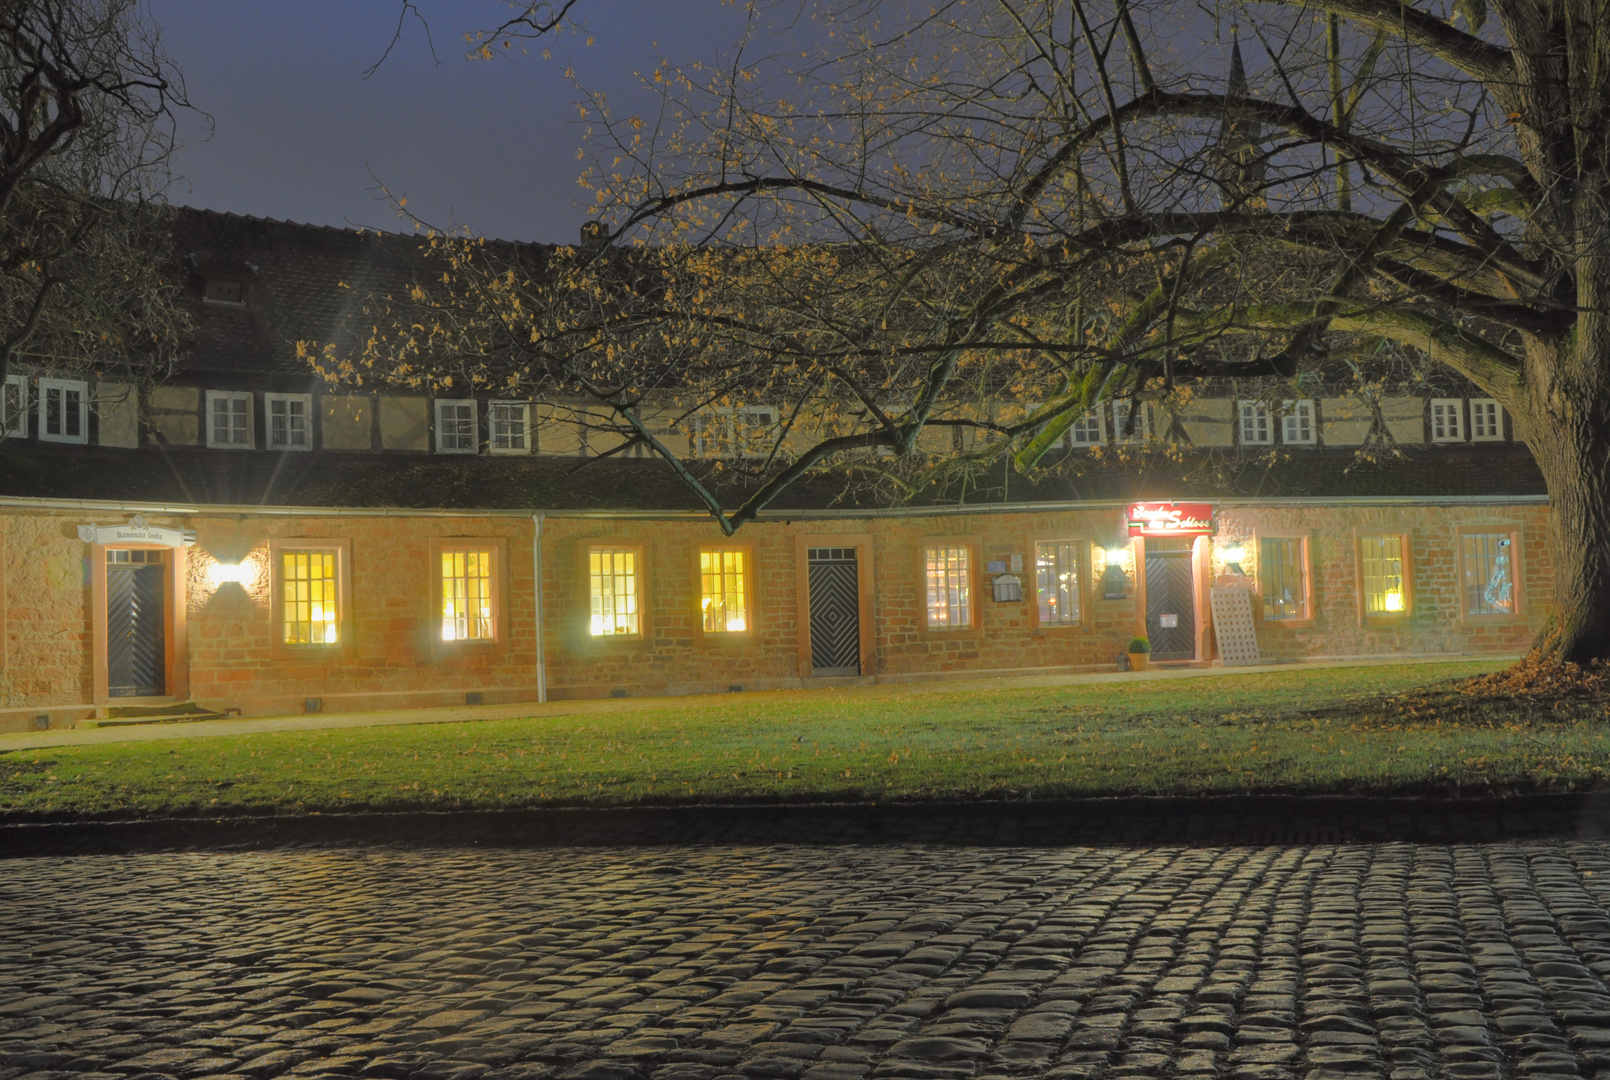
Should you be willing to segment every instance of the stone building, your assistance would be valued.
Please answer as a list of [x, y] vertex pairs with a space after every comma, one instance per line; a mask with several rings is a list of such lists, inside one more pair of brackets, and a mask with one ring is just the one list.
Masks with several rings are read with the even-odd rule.
[[[1151, 405], [1131, 431], [1125, 404], [1109, 405], [1076, 424], [1056, 468], [926, 505], [876, 506], [823, 485], [799, 487], [733, 538], [725, 538], [660, 461], [610, 456], [580, 403], [391, 390], [331, 393], [296, 355], [295, 342], [353, 333], [361, 295], [399, 272], [399, 239], [186, 210], [176, 232], [200, 329], [181, 371], [142, 401], [118, 384], [13, 373], [0, 407], [0, 613], [0, 730], [69, 725], [119, 709], [200, 707], [260, 714], [937, 679], [960, 675], [1111, 670], [1133, 635], [1150, 637], [1158, 663], [1212, 663], [1222, 654], [1211, 588], [1250, 589], [1259, 655], [1272, 660], [1523, 652], [1549, 612], [1552, 583], [1542, 479], [1496, 404], [1467, 390], [1364, 402], [1326, 391], [1301, 399], [1206, 394], [1173, 415]], [[768, 421], [782, 403], [759, 401], [683, 434], [694, 458], [713, 425]], [[1114, 455], [1123, 438], [1187, 441], [1187, 454]], [[1355, 451], [1367, 438], [1389, 439], [1401, 453], [1385, 465], [1359, 465]]]

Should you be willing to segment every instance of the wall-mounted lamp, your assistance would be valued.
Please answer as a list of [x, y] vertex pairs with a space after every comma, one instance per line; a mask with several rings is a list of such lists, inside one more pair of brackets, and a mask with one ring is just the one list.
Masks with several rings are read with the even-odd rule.
[[1244, 546], [1238, 545], [1232, 545], [1220, 549], [1220, 557], [1224, 564], [1226, 572], [1237, 575], [1245, 576], [1245, 572], [1241, 564], [1246, 556], [1246, 550]]
[[248, 589], [255, 580], [255, 569], [251, 563], [232, 564], [214, 563], [208, 569], [209, 581], [215, 589], [227, 583], [237, 584]]
[[1104, 600], [1122, 599], [1128, 596], [1131, 590], [1131, 582], [1123, 566], [1128, 557], [1128, 550], [1124, 548], [1108, 548], [1106, 552], [1106, 566], [1101, 583]]

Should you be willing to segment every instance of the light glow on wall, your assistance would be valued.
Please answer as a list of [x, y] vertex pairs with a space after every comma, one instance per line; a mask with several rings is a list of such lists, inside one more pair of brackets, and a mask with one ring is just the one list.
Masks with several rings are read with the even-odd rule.
[[207, 568], [208, 580], [215, 590], [225, 584], [236, 584], [249, 591], [257, 580], [257, 567], [250, 561], [237, 564], [215, 562]]

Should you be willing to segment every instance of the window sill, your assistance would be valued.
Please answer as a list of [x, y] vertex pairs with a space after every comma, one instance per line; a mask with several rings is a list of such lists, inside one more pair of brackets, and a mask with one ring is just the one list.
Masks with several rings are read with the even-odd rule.
[[1264, 627], [1275, 629], [1308, 629], [1314, 627], [1315, 621], [1314, 617], [1299, 618], [1272, 618], [1265, 615], [1261, 621]]
[[1359, 621], [1360, 627], [1368, 629], [1394, 629], [1405, 625], [1409, 623], [1413, 615], [1412, 611], [1391, 615], [1372, 615], [1362, 616]]
[[1461, 614], [1459, 618], [1460, 624], [1472, 626], [1525, 624], [1528, 620], [1526, 613], [1523, 611], [1510, 614], [1492, 615], [1481, 615]]

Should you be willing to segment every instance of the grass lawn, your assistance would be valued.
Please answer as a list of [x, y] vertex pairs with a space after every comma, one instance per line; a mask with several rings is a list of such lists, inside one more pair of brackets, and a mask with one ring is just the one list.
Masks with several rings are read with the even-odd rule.
[[1610, 772], [1610, 695], [1539, 704], [1473, 697], [1447, 681], [1492, 670], [1491, 663], [1362, 667], [1030, 689], [964, 690], [878, 688], [736, 695], [625, 713], [147, 741], [0, 753], [0, 820], [65, 815], [150, 816], [729, 802], [881, 801], [1056, 798], [1145, 794], [1440, 792], [1519, 792], [1596, 787]]

